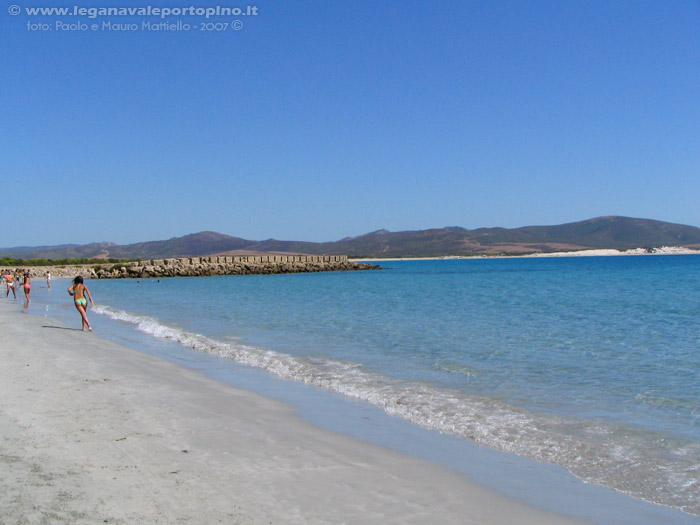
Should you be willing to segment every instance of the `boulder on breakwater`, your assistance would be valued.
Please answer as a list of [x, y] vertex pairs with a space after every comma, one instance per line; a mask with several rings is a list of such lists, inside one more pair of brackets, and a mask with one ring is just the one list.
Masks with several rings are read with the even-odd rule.
[[375, 265], [348, 261], [347, 256], [274, 256], [220, 256], [164, 259], [132, 262], [101, 267], [90, 268], [89, 276], [93, 278], [148, 278], [198, 276], [267, 274], [320, 272], [327, 271], [348, 271], [378, 269], [382, 267]]
[[99, 265], [34, 266], [28, 267], [33, 278], [42, 279], [48, 270], [54, 278], [81, 276], [94, 279], [147, 278], [228, 275], [299, 273], [333, 271], [347, 271], [381, 269], [378, 265], [348, 261], [347, 256], [289, 256], [272, 255], [268, 256], [217, 256], [161, 259]]

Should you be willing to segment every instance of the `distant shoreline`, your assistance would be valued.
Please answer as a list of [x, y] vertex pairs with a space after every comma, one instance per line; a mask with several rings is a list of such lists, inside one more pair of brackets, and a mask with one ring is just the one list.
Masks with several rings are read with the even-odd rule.
[[660, 247], [649, 250], [644, 248], [629, 249], [624, 251], [613, 249], [596, 249], [573, 251], [540, 253], [520, 255], [481, 255], [459, 256], [415, 257], [403, 257], [353, 258], [348, 259], [354, 262], [365, 262], [374, 261], [378, 262], [393, 261], [448, 260], [475, 259], [529, 258], [574, 257], [626, 256], [653, 255], [695, 255], [700, 254], [700, 250], [694, 250], [682, 247]]
[[[351, 264], [377, 262], [406, 261], [455, 260], [480, 259], [537, 258], [572, 257], [631, 256], [662, 255], [695, 255], [700, 254], [700, 250], [695, 250], [683, 247], [662, 247], [658, 248], [639, 248], [626, 250], [606, 249], [596, 249], [573, 251], [553, 252], [517, 255], [472, 255], [466, 256], [453, 255], [426, 257], [368, 257], [356, 258], [348, 257], [347, 262]], [[89, 278], [96, 278], [95, 270], [96, 265], [91, 263], [82, 265], [73, 264], [69, 265], [35, 266], [27, 265], [16, 265], [17, 268], [28, 269], [31, 273], [32, 278], [39, 279], [45, 278], [46, 272], [50, 271], [53, 278], [73, 277], [79, 275]], [[163, 277], [166, 275], [154, 275], [150, 276], [138, 275], [130, 275], [134, 278]], [[118, 263], [110, 266], [129, 266], [137, 263]], [[329, 268], [329, 270], [347, 270], [351, 268]], [[274, 272], [267, 271], [258, 273], [289, 273], [287, 272]], [[1, 268], [16, 268], [10, 265]]]

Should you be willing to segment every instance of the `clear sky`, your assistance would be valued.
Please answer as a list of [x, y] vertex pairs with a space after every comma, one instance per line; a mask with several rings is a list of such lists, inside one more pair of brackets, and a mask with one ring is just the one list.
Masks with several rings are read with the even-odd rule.
[[[2, 247], [107, 241], [126, 243], [162, 239], [208, 230], [251, 239], [330, 241], [383, 228], [393, 231], [442, 227], [519, 226], [570, 222], [603, 215], [626, 215], [700, 226], [700, 4], [699, 0], [655, 1], [396, 1], [390, 0], [317, 1], [153, 0], [149, 5], [168, 9], [187, 6], [257, 7], [256, 16], [102, 16], [29, 16], [25, 8], [49, 6], [146, 6], [145, 1], [3, 0], [0, 15], [0, 155]], [[162, 23], [190, 23], [191, 30], [152, 31], [142, 25]], [[135, 23], [139, 30], [118, 32], [104, 27]], [[200, 31], [206, 23], [229, 23], [225, 30]], [[70, 29], [77, 22], [87, 24], [87, 30]]]

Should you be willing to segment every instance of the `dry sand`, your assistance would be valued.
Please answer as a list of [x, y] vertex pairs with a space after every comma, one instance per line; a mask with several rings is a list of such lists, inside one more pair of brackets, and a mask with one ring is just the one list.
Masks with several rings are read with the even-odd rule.
[[319, 429], [301, 420], [289, 406], [216, 381], [175, 364], [64, 326], [50, 318], [22, 314], [20, 302], [4, 301], [0, 304], [3, 332], [0, 341], [0, 523], [194, 523], [300, 523], [570, 523], [574, 520], [537, 510], [475, 484], [451, 470], [344, 435]]
[[546, 252], [523, 255], [511, 254], [513, 255], [488, 255], [456, 256], [401, 258], [384, 258], [380, 257], [374, 258], [349, 259], [355, 262], [415, 261], [428, 260], [482, 259], [525, 258], [571, 257], [592, 256], [618, 256], [641, 255], [681, 255], [700, 254], [700, 250], [679, 246], [673, 247], [665, 247], [653, 248], [651, 252], [644, 248], [639, 248], [622, 251], [614, 249], [596, 249], [572, 251]]

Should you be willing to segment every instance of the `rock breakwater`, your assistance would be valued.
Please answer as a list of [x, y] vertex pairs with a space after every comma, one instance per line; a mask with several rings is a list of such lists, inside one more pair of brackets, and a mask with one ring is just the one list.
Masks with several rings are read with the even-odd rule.
[[93, 269], [96, 278], [142, 278], [188, 276], [237, 275], [260, 274], [297, 273], [332, 271], [345, 271], [379, 269], [379, 266], [348, 261], [346, 256], [239, 256], [233, 257], [214, 256], [210, 257], [199, 257], [155, 260], [136, 262], [104, 268]]
[[219, 256], [161, 259], [112, 264], [57, 267], [30, 267], [31, 274], [36, 278], [40, 278], [50, 271], [53, 277], [72, 277], [79, 275], [88, 278], [108, 279], [135, 278], [183, 277], [198, 276], [302, 273], [332, 271], [347, 271], [381, 269], [376, 265], [348, 261], [347, 256], [289, 256], [272, 255], [268, 256]]

